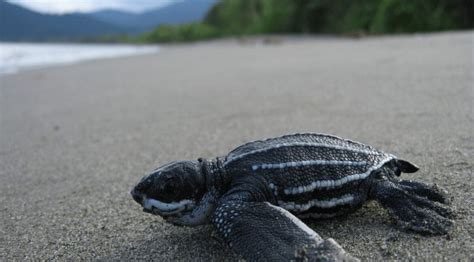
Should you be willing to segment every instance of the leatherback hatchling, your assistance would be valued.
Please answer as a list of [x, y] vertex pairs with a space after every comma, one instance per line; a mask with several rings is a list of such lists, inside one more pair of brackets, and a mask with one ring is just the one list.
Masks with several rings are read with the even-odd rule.
[[194, 226], [212, 223], [219, 234], [237, 254], [248, 260], [291, 260], [295, 259], [324, 260], [348, 260], [353, 259], [331, 238], [324, 240], [298, 218], [327, 219], [349, 213], [359, 208], [368, 200], [377, 200], [403, 228], [426, 234], [446, 234], [453, 224], [453, 213], [447, 205], [446, 192], [435, 185], [429, 185], [419, 182], [398, 179], [401, 173], [413, 173], [419, 169], [414, 164], [360, 143], [330, 135], [320, 134], [293, 134], [265, 140], [253, 141], [236, 148], [226, 156], [210, 160], [182, 161], [172, 162], [157, 169], [142, 179], [131, 192], [134, 199], [143, 206], [145, 212], [155, 214], [176, 225]]

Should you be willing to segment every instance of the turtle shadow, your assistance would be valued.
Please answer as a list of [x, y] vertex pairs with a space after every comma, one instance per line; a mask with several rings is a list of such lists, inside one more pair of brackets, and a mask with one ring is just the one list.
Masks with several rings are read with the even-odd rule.
[[404, 234], [392, 221], [385, 210], [377, 202], [369, 202], [355, 212], [328, 219], [305, 219], [302, 221], [306, 224], [322, 237], [323, 239], [332, 238], [346, 249], [346, 251], [356, 256], [363, 254], [369, 254], [375, 258], [383, 259], [387, 257], [378, 250], [372, 247], [378, 246], [379, 242], [384, 241], [388, 236]]
[[392, 222], [385, 209], [380, 206], [376, 201], [372, 201], [365, 204], [360, 208], [350, 213], [330, 218], [318, 219], [303, 219], [304, 224], [305, 223], [325, 238], [330, 237], [334, 237], [334, 234], [339, 235], [341, 231], [347, 231], [354, 232], [363, 231], [368, 229], [372, 230], [383, 231], [395, 226]]

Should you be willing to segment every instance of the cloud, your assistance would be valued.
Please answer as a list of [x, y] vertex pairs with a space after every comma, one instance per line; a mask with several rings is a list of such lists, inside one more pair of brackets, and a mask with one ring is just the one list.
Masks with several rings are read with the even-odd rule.
[[117, 9], [138, 12], [153, 8], [167, 5], [167, 4], [182, 0], [99, 0], [28, 0], [8, 0], [8, 2], [20, 5], [33, 10], [41, 12], [52, 13], [86, 12], [102, 9], [110, 9], [108, 8]]

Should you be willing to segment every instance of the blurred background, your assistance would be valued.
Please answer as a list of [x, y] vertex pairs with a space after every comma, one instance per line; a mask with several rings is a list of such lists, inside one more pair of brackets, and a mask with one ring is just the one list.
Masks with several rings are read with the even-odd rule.
[[[405, 1], [385, 0], [363, 1], [337, 0], [148, 0], [110, 0], [104, 1], [82, 0], [0, 0], [0, 49], [0, 72], [14, 72], [18, 67], [35, 66], [50, 63], [63, 63], [98, 57], [108, 57], [139, 52], [155, 52], [156, 48], [140, 48], [129, 46], [122, 46], [111, 49], [99, 44], [109, 43], [138, 44], [181, 42], [188, 42], [226, 37], [240, 37], [252, 35], [302, 34], [337, 35], [356, 37], [370, 35], [457, 30], [473, 28], [474, 24], [473, 0], [423, 0]], [[75, 45], [65, 49], [61, 46], [4, 44], [14, 42], [96, 43], [85, 48]], [[57, 50], [53, 56], [50, 55], [53, 50]]]
[[458, 216], [452, 233], [447, 236], [424, 237], [405, 232], [393, 226], [387, 212], [372, 202], [347, 217], [321, 221], [308, 221], [308, 225], [324, 238], [332, 237], [354, 256], [364, 261], [472, 261], [474, 242], [474, 180], [472, 174], [474, 155], [474, 125], [473, 0], [89, 0], [0, 0], [0, 261], [75, 261], [79, 260], [132, 261], [239, 261], [223, 241], [214, 234], [210, 226], [192, 228], [172, 226], [159, 217], [144, 213], [128, 193], [141, 177], [169, 161], [225, 156], [230, 150], [248, 141], [301, 132], [327, 133], [362, 142], [420, 165], [420, 171], [402, 178], [434, 183], [448, 190]]

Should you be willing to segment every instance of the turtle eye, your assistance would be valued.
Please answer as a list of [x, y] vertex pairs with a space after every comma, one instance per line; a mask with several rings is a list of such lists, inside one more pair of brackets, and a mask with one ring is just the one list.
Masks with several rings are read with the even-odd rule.
[[173, 195], [175, 192], [175, 188], [176, 188], [174, 183], [175, 182], [171, 181], [167, 183], [166, 183], [164, 187], [164, 193], [169, 196]]
[[168, 177], [162, 187], [161, 192], [162, 196], [167, 200], [174, 200], [174, 198], [178, 195], [179, 191], [179, 184], [177, 179], [173, 177]]

